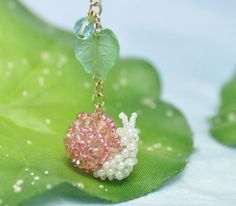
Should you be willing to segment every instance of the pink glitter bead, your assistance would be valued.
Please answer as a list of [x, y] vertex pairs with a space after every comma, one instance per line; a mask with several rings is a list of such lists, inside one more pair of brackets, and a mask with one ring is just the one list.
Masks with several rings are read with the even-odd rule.
[[120, 139], [116, 133], [116, 126], [114, 121], [103, 114], [99, 115], [96, 113], [91, 114], [85, 113], [81, 113], [78, 117], [73, 123], [71, 127], [66, 135], [65, 139], [66, 149], [74, 165], [75, 166], [88, 172], [92, 172], [97, 170], [102, 167], [105, 162], [121, 151], [122, 147], [120, 143]]

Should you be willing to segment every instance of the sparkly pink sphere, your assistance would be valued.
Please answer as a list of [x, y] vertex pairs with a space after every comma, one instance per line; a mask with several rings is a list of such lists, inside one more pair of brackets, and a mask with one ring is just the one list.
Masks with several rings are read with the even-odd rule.
[[67, 134], [65, 139], [66, 149], [74, 165], [75, 166], [88, 172], [93, 172], [101, 168], [104, 163], [108, 160], [112, 159], [113, 156], [121, 151], [122, 147], [120, 143], [120, 138], [117, 136], [115, 122], [111, 119], [107, 117], [103, 114], [100, 115], [96, 113], [91, 114], [85, 113], [81, 113], [78, 117], [73, 123]]

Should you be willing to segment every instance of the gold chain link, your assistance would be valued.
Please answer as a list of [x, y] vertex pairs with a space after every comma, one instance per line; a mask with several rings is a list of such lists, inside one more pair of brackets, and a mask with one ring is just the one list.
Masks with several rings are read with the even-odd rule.
[[[104, 105], [105, 103], [105, 97], [103, 91], [103, 81], [94, 76], [93, 78], [95, 86], [94, 87], [94, 93], [92, 99], [92, 101], [95, 107], [96, 111], [96, 112], [98, 115], [102, 114]], [[102, 28], [100, 18], [102, 11], [102, 9], [101, 0], [90, 0], [90, 6], [87, 19], [86, 22], [88, 22], [91, 20], [95, 21], [94, 22], [94, 31], [95, 33], [101, 30]]]
[[[95, 86], [94, 89], [94, 93], [92, 99], [92, 101], [95, 107], [97, 113], [100, 114], [103, 112], [103, 108], [105, 103], [105, 97], [103, 91], [103, 81], [99, 79], [94, 76], [93, 78]], [[90, 6], [88, 14], [88, 18], [93, 20], [95, 22], [94, 27], [95, 32], [97, 32], [102, 29], [100, 18], [102, 11], [102, 9], [101, 0], [90, 0]]]
[[103, 107], [105, 103], [105, 97], [103, 91], [103, 81], [100, 80], [94, 76], [93, 79], [95, 84], [93, 98], [92, 96], [92, 101], [95, 107], [97, 113], [102, 113], [103, 111]]
[[101, 0], [90, 0], [90, 6], [88, 14], [88, 19], [90, 19], [94, 20], [95, 24], [94, 23], [94, 28], [95, 32], [97, 32], [102, 29], [100, 18], [102, 11], [102, 9]]

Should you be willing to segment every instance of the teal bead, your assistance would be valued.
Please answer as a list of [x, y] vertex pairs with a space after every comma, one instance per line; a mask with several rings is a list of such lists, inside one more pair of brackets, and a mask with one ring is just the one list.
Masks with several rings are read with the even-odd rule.
[[90, 20], [91, 21], [87, 22], [87, 25], [85, 25], [87, 20], [87, 17], [85, 17], [77, 21], [74, 27], [74, 32], [78, 38], [83, 38], [85, 39], [92, 35], [94, 32], [94, 22]]

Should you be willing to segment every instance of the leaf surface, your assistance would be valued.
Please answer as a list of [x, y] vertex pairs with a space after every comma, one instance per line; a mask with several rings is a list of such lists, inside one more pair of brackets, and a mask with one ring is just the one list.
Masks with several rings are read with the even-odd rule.
[[221, 100], [220, 107], [218, 112], [211, 120], [211, 129], [210, 131], [214, 138], [221, 142], [222, 143], [229, 146], [236, 146], [236, 76], [234, 76], [223, 88], [221, 94]]
[[116, 202], [124, 201], [142, 196], [156, 189], [166, 181], [176, 174], [182, 171], [186, 164], [186, 161], [193, 149], [192, 134], [188, 124], [180, 111], [173, 106], [160, 100], [160, 82], [159, 77], [154, 67], [144, 60], [132, 58], [122, 59], [110, 74], [105, 84], [106, 104], [106, 113], [116, 121], [119, 127], [121, 125], [117, 115], [122, 111], [128, 114], [135, 111], [139, 114], [137, 126], [141, 130], [138, 163], [130, 177], [120, 182], [101, 181], [74, 169], [67, 158], [63, 142], [64, 135], [68, 128], [79, 112], [85, 111], [90, 112], [94, 110], [91, 101], [93, 87], [91, 77], [85, 73], [82, 67], [74, 57], [73, 48], [74, 38], [71, 34], [53, 27], [36, 18], [17, 1], [0, 0], [0, 7], [0, 153], [0, 199], [3, 204], [14, 205], [24, 202], [55, 187], [66, 183], [76, 190], [79, 189], [93, 196]]

